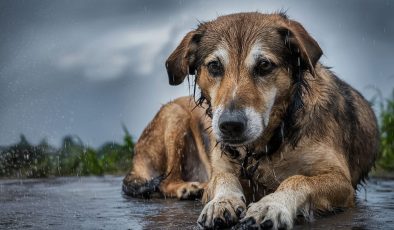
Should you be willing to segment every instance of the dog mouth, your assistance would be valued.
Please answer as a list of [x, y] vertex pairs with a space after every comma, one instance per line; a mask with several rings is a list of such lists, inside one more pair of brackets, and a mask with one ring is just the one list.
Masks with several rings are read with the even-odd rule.
[[257, 138], [238, 137], [237, 137], [221, 137], [220, 139], [220, 143], [225, 146], [233, 147], [237, 147], [246, 146], [250, 144], [256, 140]]
[[223, 139], [222, 138], [221, 143], [226, 146], [237, 147], [245, 145], [247, 142], [246, 140], [242, 139]]

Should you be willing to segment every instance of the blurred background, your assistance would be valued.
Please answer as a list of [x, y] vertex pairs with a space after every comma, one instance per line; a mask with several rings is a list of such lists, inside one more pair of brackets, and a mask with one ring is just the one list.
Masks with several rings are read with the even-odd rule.
[[[126, 155], [118, 156], [116, 161], [128, 159], [134, 143], [161, 105], [180, 96], [189, 94], [188, 83], [175, 87], [169, 86], [164, 65], [165, 60], [186, 33], [195, 28], [199, 21], [211, 20], [221, 15], [246, 11], [270, 12], [284, 9], [291, 18], [301, 22], [322, 47], [324, 54], [320, 61], [331, 68], [337, 75], [360, 91], [366, 98], [374, 103], [374, 108], [380, 118], [382, 111], [389, 111], [387, 98], [391, 99], [394, 86], [394, 2], [387, 0], [282, 1], [227, 1], [194, 1], [172, 0], [167, 1], [95, 0], [71, 1], [45, 0], [38, 1], [2, 0], [0, 6], [0, 143], [2, 154], [11, 157], [20, 152], [21, 162], [31, 162], [23, 153], [39, 149], [55, 153], [49, 161], [58, 161], [57, 166], [53, 166], [60, 175], [62, 156], [67, 145], [77, 146], [87, 159], [89, 150], [93, 151], [92, 156], [107, 148], [123, 149]], [[389, 151], [393, 152], [393, 139], [388, 139]], [[103, 166], [111, 163], [98, 160], [95, 164]], [[391, 117], [387, 114], [387, 124], [393, 124]], [[79, 154], [75, 161], [82, 158]], [[123, 167], [127, 168], [128, 160]], [[107, 155], [102, 153], [101, 158]]]

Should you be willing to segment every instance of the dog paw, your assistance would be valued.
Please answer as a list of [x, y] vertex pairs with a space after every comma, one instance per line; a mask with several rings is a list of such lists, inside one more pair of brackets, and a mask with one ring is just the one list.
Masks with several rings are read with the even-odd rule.
[[176, 194], [177, 192], [177, 198], [181, 200], [194, 199], [199, 198], [202, 196], [204, 189], [204, 183], [194, 182], [188, 182], [178, 188]]
[[206, 204], [197, 221], [199, 227], [203, 229], [214, 229], [230, 227], [236, 224], [243, 215], [246, 209], [245, 200], [243, 196], [226, 196], [224, 197], [215, 198]]
[[294, 216], [291, 211], [284, 202], [282, 202], [275, 197], [275, 194], [270, 194], [259, 201], [255, 203], [250, 204], [247, 211], [245, 217], [241, 221], [240, 225], [242, 229], [264, 229], [262, 230], [271, 229], [292, 229]]

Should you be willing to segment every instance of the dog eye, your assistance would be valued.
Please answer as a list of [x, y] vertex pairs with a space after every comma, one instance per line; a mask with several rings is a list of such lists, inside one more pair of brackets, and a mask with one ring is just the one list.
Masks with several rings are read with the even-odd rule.
[[222, 76], [223, 74], [223, 68], [221, 64], [218, 60], [214, 60], [216, 61], [212, 61], [207, 64], [207, 67], [210, 74], [215, 77]]
[[262, 59], [264, 60], [260, 60], [256, 65], [253, 71], [254, 76], [263, 76], [269, 73], [275, 68], [275, 64], [272, 63], [268, 60]]

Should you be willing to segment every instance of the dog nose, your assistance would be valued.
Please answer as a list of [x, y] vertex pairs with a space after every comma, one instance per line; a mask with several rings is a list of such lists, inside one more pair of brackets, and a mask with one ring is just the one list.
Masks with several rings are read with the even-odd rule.
[[219, 128], [222, 133], [227, 136], [232, 137], [239, 137], [242, 135], [246, 128], [246, 118], [244, 114], [239, 112], [225, 112], [220, 116], [219, 121]]

